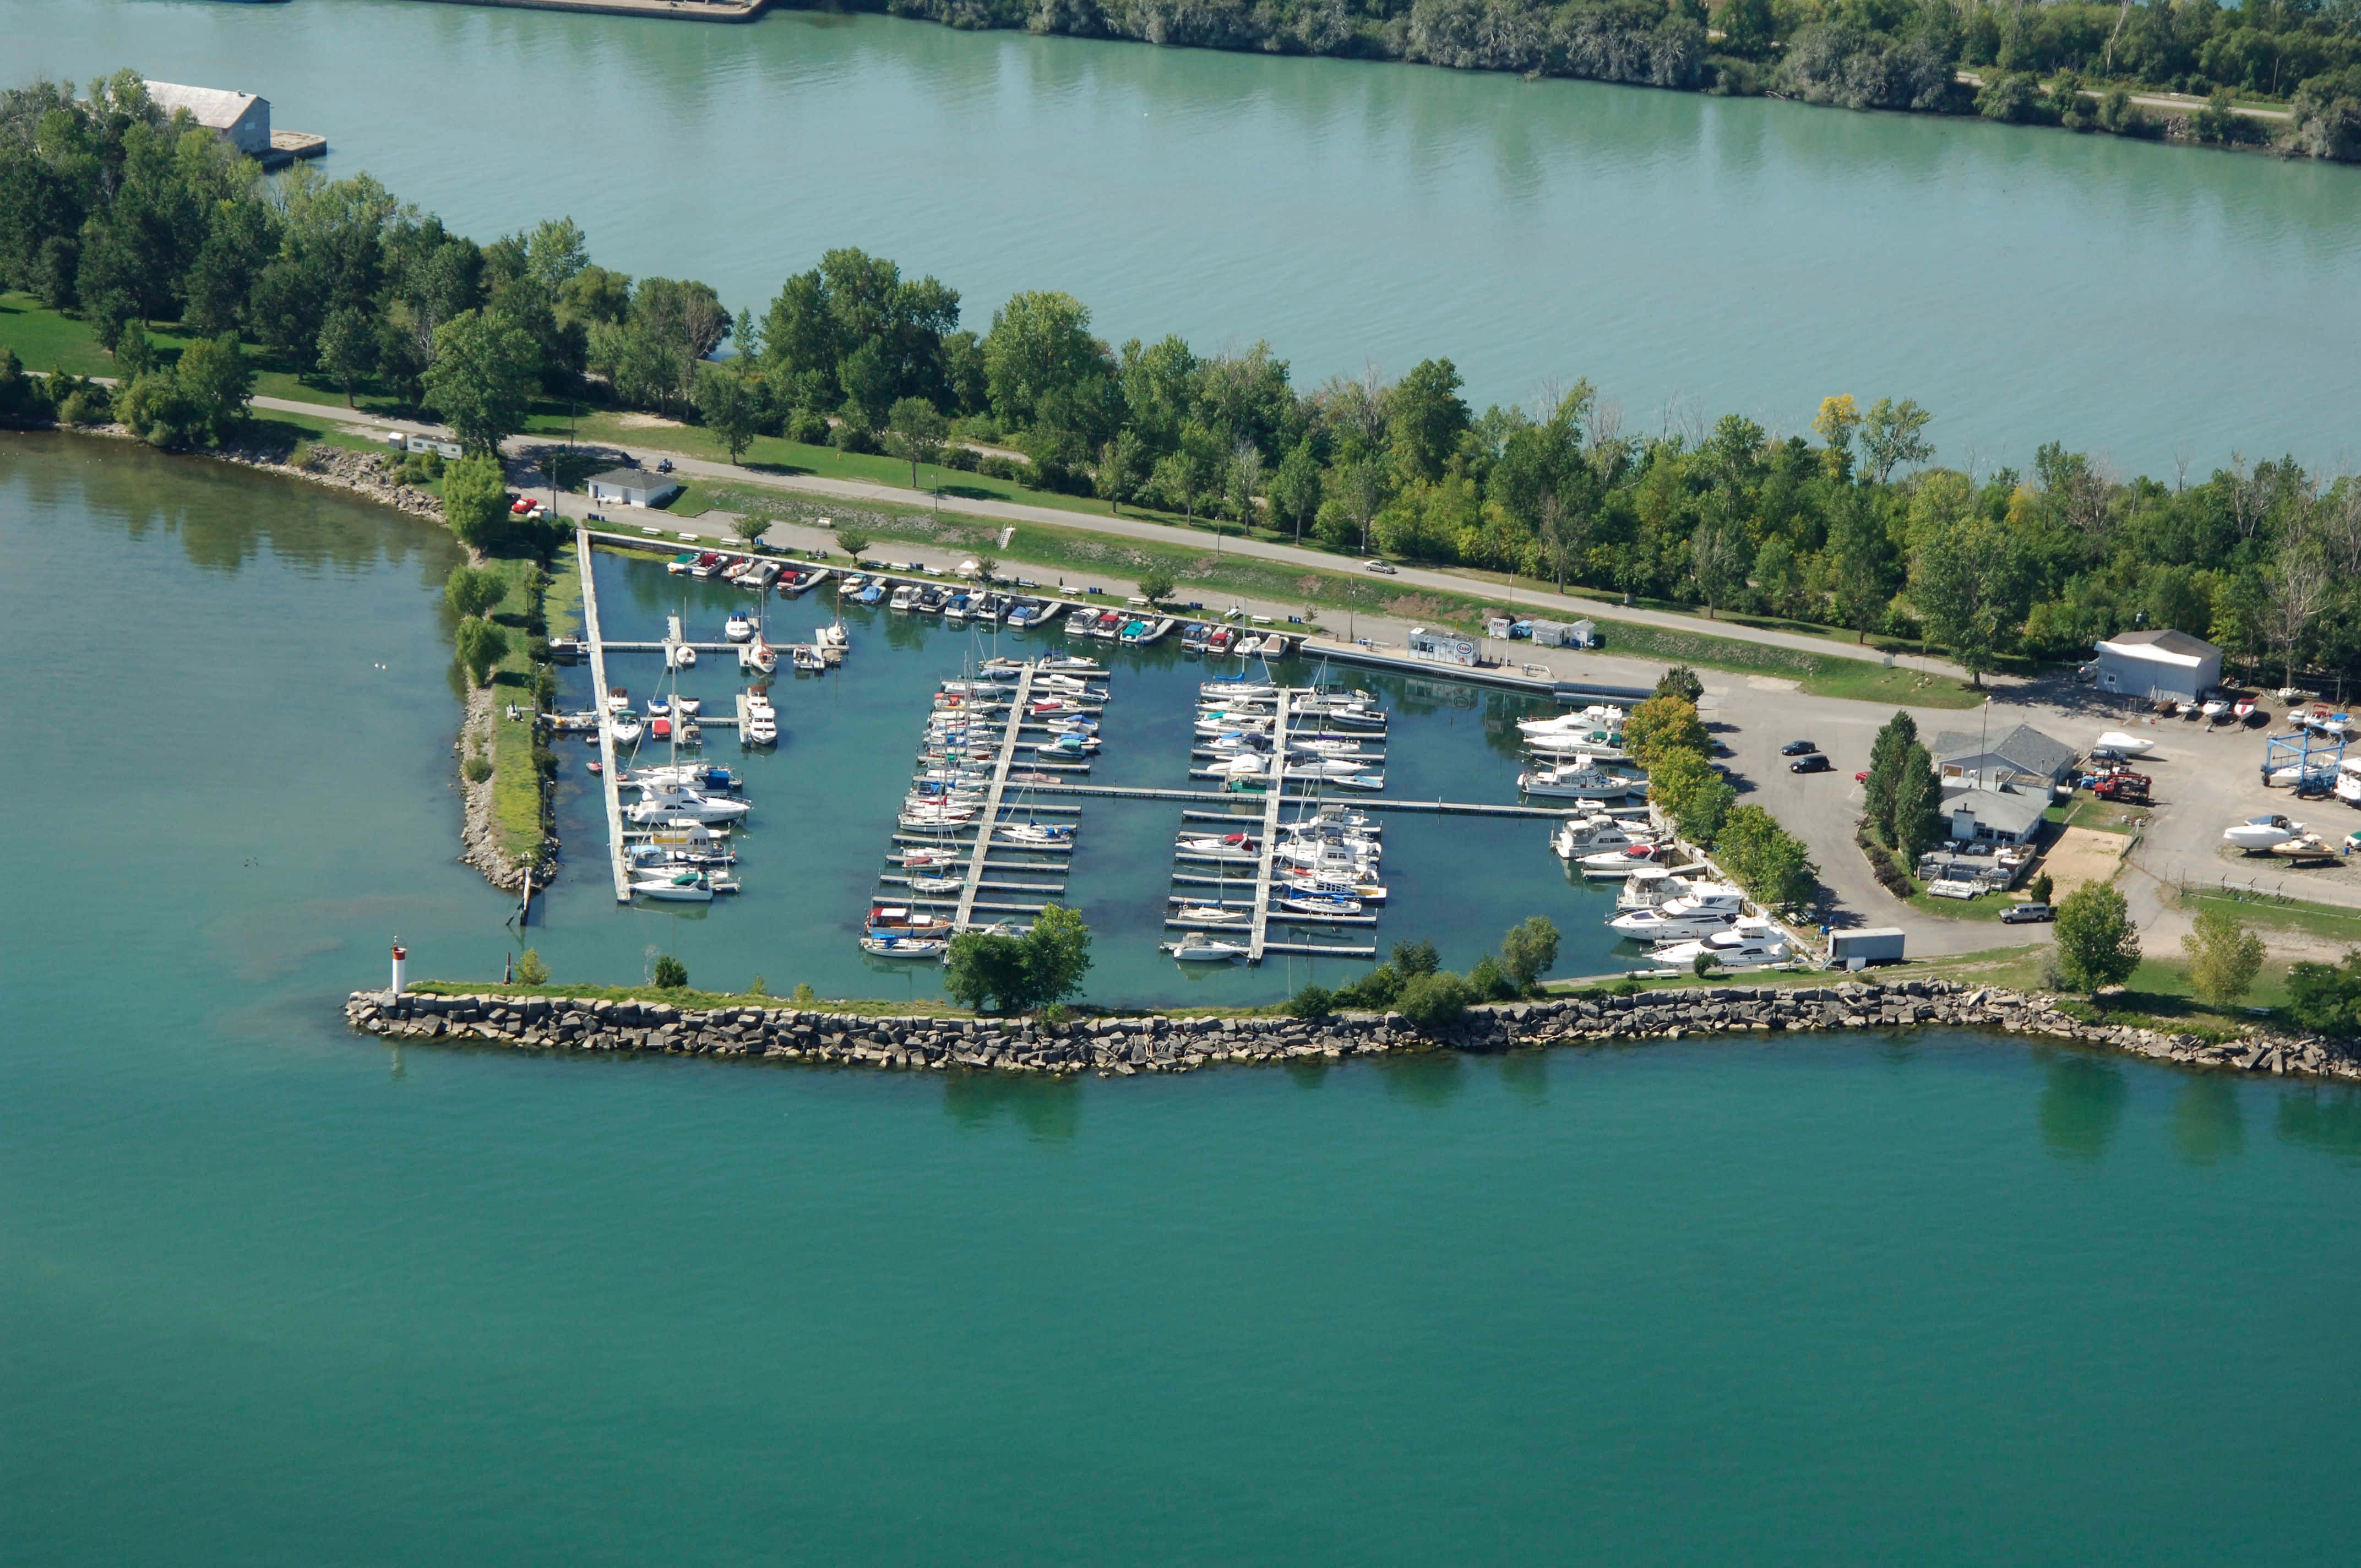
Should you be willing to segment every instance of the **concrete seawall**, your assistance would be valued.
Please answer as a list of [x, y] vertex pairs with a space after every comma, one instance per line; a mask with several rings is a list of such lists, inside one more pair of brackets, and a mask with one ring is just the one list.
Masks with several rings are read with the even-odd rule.
[[1039, 1023], [1023, 1020], [881, 1017], [779, 1007], [688, 1010], [652, 1002], [353, 992], [345, 1009], [355, 1029], [393, 1039], [482, 1040], [532, 1049], [657, 1053], [845, 1063], [901, 1069], [967, 1069], [1060, 1073], [1185, 1071], [1217, 1063], [1273, 1061], [1428, 1049], [1489, 1051], [1545, 1045], [1627, 1044], [1726, 1034], [1808, 1033], [1933, 1025], [1977, 1027], [2070, 1039], [2195, 1067], [2361, 1080], [2361, 1060], [2347, 1043], [2252, 1031], [2224, 1044], [2125, 1025], [2082, 1023], [2059, 1011], [2055, 999], [1938, 980], [1797, 988], [1697, 988], [1473, 1008], [1459, 1025], [1423, 1032], [1398, 1014], [1346, 1014], [1323, 1019], [1120, 1017]]

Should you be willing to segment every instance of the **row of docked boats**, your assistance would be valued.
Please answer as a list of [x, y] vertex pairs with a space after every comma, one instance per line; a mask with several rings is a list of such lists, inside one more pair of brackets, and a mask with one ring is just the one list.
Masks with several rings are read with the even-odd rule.
[[776, 587], [785, 597], [797, 597], [826, 576], [825, 568], [803, 566], [775, 558], [725, 551], [699, 549], [682, 552], [666, 564], [667, 573], [700, 580], [721, 580], [759, 593]]
[[1520, 740], [1526, 758], [1517, 784], [1521, 794], [1534, 798], [1570, 799], [1592, 810], [1646, 791], [1647, 778], [1630, 766], [1630, 756], [1621, 744], [1622, 708], [1609, 705], [1598, 705], [1545, 718], [1519, 720]]
[[[1059, 782], [1061, 774], [1031, 759], [1056, 757], [1063, 773], [1085, 768], [1099, 746], [1098, 725], [1107, 696], [1104, 670], [1091, 659], [1062, 655], [1027, 663], [1003, 658], [989, 659], [957, 678], [939, 683], [908, 789], [896, 814], [896, 848], [889, 857], [887, 878], [900, 884], [902, 898], [873, 901], [864, 919], [861, 946], [873, 958], [942, 960], [960, 927], [943, 905], [958, 905], [983, 854], [1021, 857], [1016, 869], [1060, 867], [1075, 848], [1076, 823], [1035, 820], [1039, 811], [1022, 803], [1027, 786]], [[999, 772], [1012, 725], [1019, 740], [1004, 778]], [[1020, 929], [1003, 921], [984, 929], [1014, 936]], [[1002, 782], [1002, 802], [993, 808], [994, 779]], [[1007, 800], [1008, 786], [1017, 787], [1016, 803]]]
[[1230, 793], [1268, 791], [1274, 780], [1290, 780], [1371, 793], [1383, 790], [1385, 712], [1367, 691], [1315, 687], [1286, 691], [1287, 724], [1279, 725], [1280, 686], [1241, 677], [1202, 682], [1193, 723], [1195, 753], [1210, 764], [1196, 773], [1219, 780]]
[[1171, 633], [1179, 623], [1175, 618], [1159, 614], [1153, 609], [1100, 609], [1085, 606], [1073, 609], [1067, 617], [1063, 628], [1068, 638], [1090, 638], [1137, 646], [1153, 644]]
[[1235, 627], [1217, 621], [1210, 622], [1189, 622], [1180, 627], [1183, 651], [1224, 656], [1269, 660], [1284, 657], [1299, 649], [1301, 641], [1280, 632], [1263, 632], [1250, 627]]
[[1566, 819], [1550, 837], [1551, 850], [1591, 877], [1621, 881], [1615, 906], [1605, 924], [1621, 938], [1646, 946], [1648, 968], [1687, 968], [1705, 955], [1717, 966], [1736, 970], [1790, 962], [1795, 956], [1790, 935], [1773, 919], [1751, 913], [1742, 890], [1726, 883], [1693, 879], [1703, 866], [1672, 867], [1661, 862], [1673, 847], [1668, 839], [1660, 841], [1647, 827], [1602, 815]]
[[[1331, 804], [1308, 806], [1295, 820], [1279, 824], [1268, 849], [1272, 872], [1268, 906], [1274, 918], [1312, 923], [1371, 916], [1389, 896], [1380, 876], [1381, 827], [1370, 815]], [[1184, 930], [1178, 939], [1161, 945], [1167, 953], [1182, 962], [1232, 962], [1250, 957], [1255, 894], [1267, 848], [1260, 835], [1246, 830], [1213, 831], [1183, 828], [1175, 841], [1176, 877], [1202, 886], [1204, 867], [1215, 869], [1214, 894], [1175, 894], [1166, 924]], [[1234, 866], [1245, 871], [1238, 899], [1231, 899], [1228, 872]]]

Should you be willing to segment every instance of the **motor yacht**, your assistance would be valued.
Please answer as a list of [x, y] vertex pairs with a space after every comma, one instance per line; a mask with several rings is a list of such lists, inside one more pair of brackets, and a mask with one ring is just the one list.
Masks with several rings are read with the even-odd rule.
[[1602, 813], [1564, 821], [1549, 839], [1551, 850], [1562, 860], [1576, 860], [1599, 851], [1624, 850], [1640, 845], [1653, 846], [1656, 836], [1645, 828]]
[[1744, 896], [1741, 890], [1728, 885], [1701, 883], [1691, 887], [1686, 894], [1655, 907], [1634, 910], [1613, 916], [1608, 922], [1609, 927], [1632, 939], [1658, 941], [1700, 937], [1735, 925], [1744, 915]]
[[1755, 968], [1785, 961], [1793, 955], [1785, 933], [1767, 920], [1749, 919], [1707, 936], [1662, 945], [1651, 953], [1651, 963], [1662, 967], [1691, 967], [1700, 955], [1710, 955], [1712, 962], [1728, 969]]

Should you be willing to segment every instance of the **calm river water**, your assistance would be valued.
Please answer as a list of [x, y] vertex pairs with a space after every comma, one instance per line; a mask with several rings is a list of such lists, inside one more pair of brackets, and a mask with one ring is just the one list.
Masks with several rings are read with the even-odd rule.
[[1951, 121], [1411, 67], [1178, 50], [793, 11], [728, 27], [379, 0], [306, 0], [268, 7], [183, 0], [0, 0], [10, 81], [42, 71], [82, 79], [130, 65], [162, 79], [243, 88], [271, 99], [276, 125], [327, 135], [332, 174], [364, 170], [483, 239], [566, 213], [586, 225], [600, 260], [637, 274], [697, 275], [758, 313], [785, 276], [835, 246], [858, 245], [956, 284], [977, 329], [1015, 289], [1064, 288], [1089, 302], [1111, 339], [1178, 331], [1207, 352], [1267, 336], [1304, 386], [1373, 360], [1395, 375], [1429, 355], [1454, 357], [1479, 407], [1587, 375], [1640, 430], [1735, 411], [1798, 432], [1825, 393], [1911, 396], [1935, 411], [1942, 461], [2028, 468], [2035, 445], [2054, 438], [2147, 473], [2291, 451], [2323, 467], [2355, 461], [2355, 367], [2361, 364], [2361, 170]]
[[[39, 1563], [2345, 1563], [2361, 1520], [2346, 1478], [2351, 1384], [2333, 1347], [2361, 1287], [2361, 1098], [2282, 1083], [2197, 1076], [1961, 1034], [1521, 1055], [1071, 1084], [393, 1048], [348, 1035], [335, 1012], [345, 991], [379, 981], [396, 931], [434, 968], [496, 969], [509, 903], [454, 861], [453, 730], [440, 535], [388, 510], [119, 443], [0, 436], [0, 718], [19, 740], [0, 908], [0, 1562]], [[768, 801], [802, 768], [847, 767], [846, 798], [759, 835], [746, 899], [683, 938], [694, 969], [761, 961], [781, 981], [840, 973], [843, 879], [874, 866], [880, 807], [856, 771], [822, 754], [870, 744], [899, 754], [917, 717], [901, 696], [856, 710], [941, 652], [862, 630], [843, 680], [790, 690]], [[570, 963], [635, 958], [652, 922], [565, 883], [544, 935]], [[1545, 888], [1487, 892], [1485, 868], [1420, 867], [1402, 880], [1463, 888], [1477, 939]], [[1148, 724], [1152, 669], [1119, 676], [1115, 724]], [[616, 590], [614, 614], [660, 613], [664, 589]], [[1093, 898], [1160, 872], [1101, 866]], [[1115, 842], [1113, 815], [1093, 806], [1093, 841]]]

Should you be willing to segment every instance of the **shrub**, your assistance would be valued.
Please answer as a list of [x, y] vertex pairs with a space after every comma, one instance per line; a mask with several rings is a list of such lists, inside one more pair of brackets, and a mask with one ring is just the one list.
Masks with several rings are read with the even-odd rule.
[[1402, 990], [1405, 977], [1390, 963], [1381, 963], [1367, 974], [1335, 992], [1333, 997], [1334, 1005], [1343, 1010], [1383, 1011], [1391, 1007]]
[[1435, 972], [1439, 967], [1439, 954], [1432, 941], [1422, 939], [1413, 942], [1405, 940], [1394, 943], [1390, 954], [1393, 968], [1405, 979]]
[[747, 988], [747, 994], [757, 996], [767, 995], [766, 982], [763, 976], [757, 972], [752, 979]]
[[818, 1001], [817, 992], [808, 981], [797, 983], [789, 999], [800, 1004], [807, 1004]]
[[1335, 993], [1316, 984], [1308, 983], [1283, 1004], [1281, 1010], [1290, 1016], [1301, 1019], [1313, 1019], [1325, 1016], [1334, 1010], [1336, 1000]]
[[1857, 827], [1856, 840], [1872, 868], [1873, 876], [1880, 885], [1897, 898], [1906, 899], [1914, 894], [1915, 887], [1910, 878], [1889, 852], [1872, 835], [1869, 818], [1862, 818]]
[[1691, 966], [1694, 974], [1699, 978], [1706, 977], [1716, 965], [1716, 956], [1709, 949], [1699, 951], [1693, 959]]
[[1488, 954], [1477, 961], [1466, 977], [1466, 984], [1478, 1000], [1494, 1002], [1512, 1000], [1520, 994], [1519, 988], [1503, 970], [1499, 960]]
[[517, 980], [523, 984], [539, 987], [548, 981], [550, 971], [538, 956], [537, 949], [528, 948], [522, 953], [516, 966]]
[[462, 773], [470, 783], [480, 784], [491, 777], [493, 771], [492, 764], [480, 755], [470, 755], [464, 763]]
[[788, 440], [804, 444], [828, 444], [831, 428], [827, 418], [817, 411], [807, 408], [798, 408], [790, 411], [782, 422], [783, 433]]
[[2054, 884], [2049, 873], [2044, 872], [2035, 876], [2027, 884], [2026, 891], [2031, 901], [2045, 904], [2048, 903]]
[[979, 455], [970, 448], [963, 445], [956, 445], [948, 449], [943, 455], [941, 466], [954, 470], [970, 473], [977, 472], [979, 465]]
[[1656, 696], [1676, 696], [1694, 706], [1701, 700], [1704, 691], [1702, 681], [1692, 668], [1686, 664], [1675, 664], [1666, 669], [1655, 685], [1653, 695]]
[[1438, 970], [1413, 975], [1402, 986], [1394, 1006], [1411, 1023], [1422, 1028], [1439, 1028], [1455, 1022], [1477, 997], [1469, 982], [1455, 973]]
[[651, 975], [653, 984], [659, 989], [674, 990], [684, 989], [688, 985], [688, 972], [681, 960], [671, 955], [662, 955], [655, 959]]

